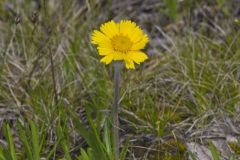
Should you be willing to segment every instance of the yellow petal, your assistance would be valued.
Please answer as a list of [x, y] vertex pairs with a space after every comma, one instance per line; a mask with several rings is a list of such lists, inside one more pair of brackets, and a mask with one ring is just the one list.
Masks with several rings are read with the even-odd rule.
[[107, 64], [109, 64], [113, 59], [113, 55], [111, 54], [109, 55], [107, 55], [100, 60], [100, 62]]
[[129, 60], [131, 61], [125, 61], [125, 65], [127, 69], [135, 69], [135, 67], [133, 61]]
[[91, 43], [96, 44], [100, 44], [111, 43], [109, 38], [106, 36], [101, 32], [97, 30], [94, 30], [91, 37]]
[[121, 20], [119, 24], [119, 31], [121, 34], [131, 36], [132, 32], [135, 28], [136, 27], [136, 23], [132, 22], [129, 20]]
[[130, 51], [127, 56], [133, 61], [138, 64], [139, 64], [149, 58], [148, 57], [145, 53], [144, 53], [140, 51]]
[[112, 48], [104, 47], [99, 46], [97, 49], [98, 49], [99, 56], [100, 55], [104, 55], [102, 56], [112, 54], [114, 51]]
[[131, 41], [135, 43], [139, 41], [143, 38], [144, 34], [144, 33], [137, 25], [132, 31], [130, 37]]
[[128, 69], [134, 69], [135, 68], [133, 60], [131, 60], [131, 58], [127, 55], [125, 55], [124, 59], [125, 63], [125, 67]]
[[132, 45], [131, 50], [140, 50], [144, 48], [148, 42], [149, 41], [147, 35], [144, 35], [141, 40], [137, 42]]
[[102, 32], [108, 37], [111, 39], [112, 37], [119, 34], [119, 24], [115, 23], [116, 22], [112, 20], [112, 21], [107, 22], [101, 25], [100, 29], [101, 31]]
[[116, 51], [114, 52], [113, 53], [113, 59], [116, 60], [123, 60], [126, 56], [126, 54], [121, 52]]

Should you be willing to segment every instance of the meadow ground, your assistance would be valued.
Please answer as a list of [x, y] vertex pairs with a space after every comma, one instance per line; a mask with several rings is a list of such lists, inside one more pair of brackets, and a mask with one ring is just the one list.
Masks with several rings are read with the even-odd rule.
[[0, 0], [0, 7], [0, 160], [29, 160], [48, 159], [113, 160], [111, 129], [110, 109], [113, 103], [113, 65], [105, 65], [99, 62], [100, 58], [95, 47], [90, 42], [90, 37], [93, 30], [98, 29], [101, 24], [109, 20], [130, 19], [142, 27], [151, 39], [145, 51], [149, 55], [149, 59], [134, 70], [121, 69], [120, 97], [120, 135], [122, 159], [137, 160], [182, 160], [193, 159], [205, 160], [218, 159], [235, 160], [240, 160], [240, 0], [234, 0], [108, 0], [33, 0]]

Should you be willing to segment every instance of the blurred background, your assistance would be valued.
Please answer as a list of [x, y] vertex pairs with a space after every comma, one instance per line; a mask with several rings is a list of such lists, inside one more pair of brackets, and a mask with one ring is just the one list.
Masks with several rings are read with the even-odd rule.
[[215, 159], [238, 160], [240, 156], [240, 21], [240, 0], [85, 0], [0, 0], [0, 7], [0, 160], [29, 159], [57, 159], [106, 160], [112, 157], [110, 109], [113, 101], [113, 65], [106, 66], [99, 62], [100, 58], [95, 47], [90, 42], [90, 37], [93, 30], [99, 28], [101, 24], [109, 20], [129, 19], [137, 23], [148, 34], [150, 41], [145, 51], [149, 55], [149, 59], [134, 70], [121, 70], [121, 97], [120, 126], [121, 148], [124, 159], [135, 160], [184, 160], [191, 159], [208, 160]]

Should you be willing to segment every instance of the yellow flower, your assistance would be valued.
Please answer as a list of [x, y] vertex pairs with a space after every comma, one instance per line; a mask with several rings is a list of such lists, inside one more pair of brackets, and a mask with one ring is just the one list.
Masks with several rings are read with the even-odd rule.
[[99, 46], [97, 48], [100, 56], [105, 56], [99, 61], [108, 64], [113, 61], [118, 61], [123, 60], [125, 63], [126, 68], [130, 69], [134, 69], [135, 68], [134, 63], [140, 64], [141, 62], [145, 61], [148, 57], [145, 53], [141, 51], [145, 46], [149, 40], [148, 39], [147, 35], [133, 22], [129, 20], [121, 20], [120, 23], [116, 23], [116, 22], [112, 20], [101, 25], [100, 30], [101, 31], [95, 30], [93, 32], [91, 38], [91, 42]]

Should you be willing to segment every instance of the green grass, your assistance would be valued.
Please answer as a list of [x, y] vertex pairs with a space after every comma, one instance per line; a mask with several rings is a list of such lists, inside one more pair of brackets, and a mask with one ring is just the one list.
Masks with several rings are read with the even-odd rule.
[[[110, 110], [113, 100], [113, 65], [106, 66], [98, 62], [100, 58], [95, 47], [90, 44], [91, 31], [114, 15], [109, 9], [116, 4], [110, 1], [103, 3], [91, 0], [85, 1], [81, 4], [77, 1], [68, 1], [62, 0], [55, 3], [42, 0], [40, 7], [30, 1], [19, 2], [14, 0], [1, 0], [0, 6], [0, 108], [17, 110], [17, 128], [12, 123], [9, 116], [3, 113], [6, 118], [5, 132], [4, 136], [8, 143], [7, 145], [0, 143], [0, 160], [11, 159], [38, 159], [42, 157], [49, 159], [90, 159], [113, 159], [112, 139], [110, 135], [111, 122], [109, 120]], [[165, 5], [154, 9], [164, 12], [156, 12], [161, 16], [166, 16], [168, 25], [162, 27], [167, 34], [162, 36], [155, 26], [161, 26], [157, 22], [147, 27], [154, 28], [148, 32], [151, 40], [145, 52], [154, 52], [146, 63], [138, 66], [136, 70], [129, 70], [123, 69], [121, 73], [121, 110], [120, 114], [122, 125], [123, 142], [122, 147], [122, 159], [135, 159], [179, 159], [179, 157], [187, 158], [187, 152], [184, 147], [184, 141], [179, 137], [186, 132], [197, 119], [194, 129], [196, 132], [216, 119], [220, 120], [224, 114], [233, 119], [237, 117], [236, 107], [240, 104], [239, 92], [240, 88], [239, 78], [240, 42], [239, 25], [234, 23], [233, 3], [221, 0], [214, 2], [209, 5], [224, 16], [222, 20], [216, 22], [214, 30], [206, 26], [207, 22], [199, 22], [197, 31], [193, 31], [192, 23], [189, 14], [194, 9], [203, 9], [207, 2], [205, 1], [183, 3], [172, 1], [164, 1]], [[133, 137], [148, 134], [163, 141], [152, 141], [151, 144], [136, 142], [136, 144], [127, 141]], [[17, 130], [23, 148], [14, 147], [10, 128]], [[211, 142], [210, 149], [217, 160], [218, 152]], [[167, 41], [166, 46], [160, 42], [155, 45], [154, 40], [163, 38]], [[136, 17], [127, 17], [123, 11], [115, 17], [139, 19]], [[171, 25], [176, 26], [180, 30], [172, 31]], [[184, 27], [181, 27], [180, 20], [184, 20]], [[138, 148], [139, 146], [147, 148], [142, 150]], [[192, 137], [188, 140], [198, 141]], [[78, 113], [82, 110], [87, 110], [83, 113]], [[150, 145], [153, 150], [148, 150]], [[165, 137], [171, 137], [169, 141]]]

